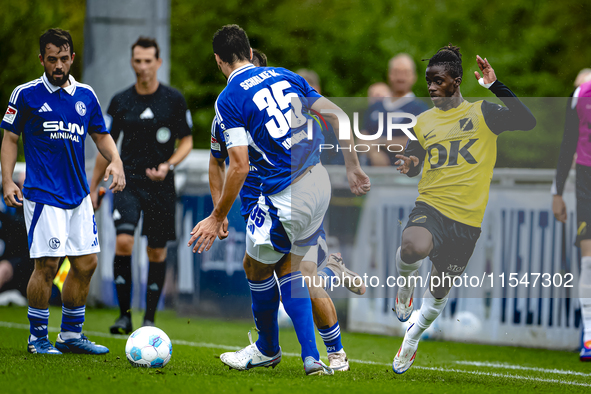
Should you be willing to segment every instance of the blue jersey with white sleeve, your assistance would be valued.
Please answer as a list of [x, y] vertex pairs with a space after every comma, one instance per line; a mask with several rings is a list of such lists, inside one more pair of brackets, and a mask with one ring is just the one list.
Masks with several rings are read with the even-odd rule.
[[[240, 214], [247, 219], [252, 210], [257, 204], [258, 199], [261, 194], [261, 180], [256, 166], [251, 163], [248, 175], [240, 192], [241, 205]], [[221, 131], [217, 117], [214, 117], [211, 130], [211, 153], [216, 159], [228, 159], [228, 154], [223, 133]]]
[[[263, 195], [270, 195], [278, 193], [290, 185], [293, 179], [299, 176], [309, 167], [319, 163], [319, 147], [323, 140], [322, 133], [313, 133], [312, 139], [308, 139], [307, 130], [308, 119], [312, 119], [308, 112], [312, 104], [321, 96], [300, 76], [284, 68], [256, 67], [250, 64], [234, 70], [228, 79], [228, 84], [216, 101], [216, 112], [227, 148], [249, 145], [249, 161], [257, 167], [260, 176]], [[291, 100], [295, 98], [299, 98], [294, 108]]]
[[65, 209], [72, 209], [78, 206], [89, 193], [89, 189], [85, 171], [85, 139], [89, 133], [108, 133], [97, 97], [90, 86], [79, 83], [70, 75], [70, 86], [64, 88], [52, 85], [45, 75], [13, 90], [8, 107], [0, 127], [21, 136], [23, 140], [26, 165], [26, 178], [23, 189], [23, 195], [28, 200]]

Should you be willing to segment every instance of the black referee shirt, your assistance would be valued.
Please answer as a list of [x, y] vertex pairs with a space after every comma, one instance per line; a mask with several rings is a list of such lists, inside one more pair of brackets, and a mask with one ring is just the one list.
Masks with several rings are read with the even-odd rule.
[[169, 159], [174, 152], [176, 140], [191, 135], [192, 120], [184, 98], [177, 90], [160, 83], [156, 92], [150, 95], [140, 95], [136, 92], [135, 85], [115, 95], [111, 101], [107, 112], [111, 119], [112, 123], [106, 122], [113, 138], [116, 142], [121, 132], [124, 134], [122, 142], [121, 155], [126, 175], [144, 175], [147, 168], [154, 168]]

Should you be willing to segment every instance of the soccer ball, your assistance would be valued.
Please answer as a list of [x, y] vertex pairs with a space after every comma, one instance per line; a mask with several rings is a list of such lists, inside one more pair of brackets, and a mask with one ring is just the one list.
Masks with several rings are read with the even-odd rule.
[[168, 336], [160, 329], [155, 327], [146, 326], [138, 329], [131, 334], [127, 341], [125, 350], [127, 358], [133, 366], [137, 367], [158, 368], [164, 367], [170, 360], [172, 353], [172, 344]]

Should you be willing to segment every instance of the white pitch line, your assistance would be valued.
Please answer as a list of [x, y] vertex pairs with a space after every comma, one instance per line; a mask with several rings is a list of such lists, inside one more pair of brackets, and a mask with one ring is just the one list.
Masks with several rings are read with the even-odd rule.
[[557, 374], [570, 375], [574, 375], [587, 377], [591, 377], [591, 373], [586, 373], [574, 371], [566, 370], [554, 369], [550, 369], [531, 367], [527, 367], [523, 366], [504, 363], [478, 362], [470, 361], [456, 361], [455, 364], [466, 365], [484, 367], [499, 368], [517, 370], [524, 370], [537, 372]]
[[[551, 383], [576, 386], [591, 387], [590, 383], [575, 382], [558, 379], [549, 379], [507, 374], [488, 372], [459, 370], [440, 367], [427, 367], [414, 365], [413, 368], [416, 369], [450, 373], [470, 374], [471, 375], [513, 379], [544, 383]], [[209, 348], [229, 350], [238, 350], [242, 347], [200, 342], [195, 342], [180, 340], [171, 340], [173, 344], [183, 345], [202, 348]], [[85, 331], [86, 335], [127, 340], [128, 336], [124, 335], [115, 335], [92, 331]], [[9, 322], [0, 321], [0, 327], [29, 330], [29, 325]], [[391, 367], [391, 364], [382, 363], [366, 360], [349, 359], [349, 361], [356, 363], [384, 366]], [[571, 373], [575, 375], [582, 374], [573, 372], [561, 370], [547, 370], [547, 372], [564, 374]], [[286, 353], [281, 354], [290, 357], [300, 357], [299, 353]], [[56, 327], [48, 327], [48, 331], [53, 332], [61, 332], [60, 328]], [[490, 365], [481, 365], [485, 367]], [[591, 375], [582, 375], [587, 377]], [[544, 371], [540, 368], [540, 372]], [[498, 364], [490, 363], [496, 365]]]

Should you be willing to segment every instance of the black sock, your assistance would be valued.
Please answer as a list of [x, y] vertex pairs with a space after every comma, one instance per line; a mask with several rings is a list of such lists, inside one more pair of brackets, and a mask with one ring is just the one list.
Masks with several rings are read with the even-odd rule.
[[155, 262], [149, 262], [149, 268], [147, 285], [146, 304], [146, 311], [144, 320], [154, 321], [155, 313], [162, 291], [165, 279], [166, 266], [166, 262], [157, 263]]
[[116, 290], [121, 316], [131, 316], [130, 306], [131, 298], [132, 275], [131, 264], [131, 256], [127, 256], [115, 255], [113, 271], [114, 273], [114, 282], [116, 286]]

